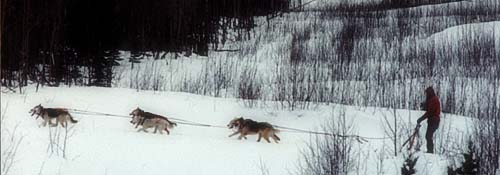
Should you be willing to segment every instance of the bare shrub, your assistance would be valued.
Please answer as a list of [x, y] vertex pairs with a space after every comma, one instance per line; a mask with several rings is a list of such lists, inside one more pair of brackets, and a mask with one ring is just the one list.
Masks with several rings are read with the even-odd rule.
[[0, 129], [1, 127], [0, 136], [1, 143], [2, 143], [0, 148], [1, 152], [0, 163], [0, 170], [1, 174], [6, 175], [10, 174], [11, 170], [15, 165], [18, 150], [23, 140], [24, 136], [20, 136], [17, 131], [18, 125], [15, 125], [12, 129], [12, 126], [9, 126], [5, 123], [7, 118], [5, 115], [8, 107], [8, 103], [2, 111], [0, 122]]
[[[352, 154], [353, 139], [344, 137], [321, 135], [317, 135], [313, 136], [312, 140], [302, 153], [301, 161], [298, 166], [298, 170], [297, 174], [310, 175], [323, 175], [327, 174], [331, 175], [348, 174], [353, 167], [351, 153]], [[349, 122], [345, 115], [345, 109], [341, 109], [337, 114], [333, 114], [332, 119], [325, 124], [323, 127], [324, 132], [330, 133], [334, 135], [347, 135], [353, 133], [353, 126], [351, 122]]]
[[499, 83], [494, 83], [496, 88], [483, 90], [483, 94], [490, 94], [488, 95], [482, 96], [482, 104], [481, 108], [476, 117], [477, 118], [474, 129], [473, 134], [473, 138], [477, 148], [476, 149], [479, 159], [479, 174], [484, 174], [493, 175], [500, 166], [500, 120], [500, 111], [499, 102], [497, 98], [496, 98], [500, 90], [498, 88]]
[[160, 63], [154, 61], [150, 63], [145, 64], [147, 65], [141, 69], [143, 70], [139, 69], [137, 70], [137, 74], [141, 73], [142, 75], [134, 77], [137, 78], [135, 79], [136, 89], [147, 90], [154, 90], [156, 91], [164, 89], [165, 81], [162, 74], [161, 73], [161, 66], [157, 65]]
[[463, 154], [463, 159], [465, 159], [461, 162], [461, 166], [456, 168], [448, 166], [448, 175], [457, 175], [461, 174], [474, 175], [478, 174], [479, 167], [479, 163], [478, 158], [474, 144], [470, 139], [467, 143], [468, 150]]
[[381, 175], [386, 174], [384, 169], [385, 161], [387, 155], [386, 154], [386, 147], [385, 143], [383, 143], [382, 148], [379, 150], [374, 151], [376, 152], [377, 160], [376, 165], [377, 175]]
[[[204, 86], [207, 87], [211, 87], [210, 94], [216, 97], [226, 96], [227, 94], [227, 89], [232, 86], [234, 80], [233, 79], [235, 72], [233, 72], [235, 69], [235, 62], [231, 60], [226, 58], [227, 59], [218, 59], [208, 60], [208, 64], [205, 64], [205, 77], [213, 79]], [[223, 92], [221, 91], [226, 90]]]
[[441, 117], [441, 120], [439, 128], [435, 134], [434, 138], [435, 146], [435, 152], [442, 155], [449, 157], [453, 157], [459, 154], [460, 151], [462, 151], [463, 143], [466, 143], [465, 139], [467, 131], [463, 131], [462, 128], [453, 128], [450, 120], [454, 119], [446, 114]]
[[196, 76], [199, 78], [192, 78], [191, 75], [184, 74], [180, 79], [180, 81], [176, 89], [177, 90], [184, 92], [192, 93], [197, 94], [206, 94], [206, 87], [202, 86], [204, 85], [204, 78], [206, 78], [202, 76], [207, 74], [202, 74], [201, 72], [199, 76]]
[[384, 113], [383, 112], [384, 124], [383, 122], [384, 130], [385, 134], [389, 137], [392, 143], [392, 147], [394, 156], [397, 156], [398, 154], [401, 143], [402, 137], [403, 137], [402, 132], [403, 127], [399, 126], [402, 125], [401, 119], [397, 112], [395, 108], [393, 108], [390, 112], [391, 117], [390, 117]]
[[244, 105], [248, 107], [254, 107], [258, 101], [258, 100], [262, 98], [263, 89], [263, 84], [261, 80], [257, 78], [257, 69], [255, 68], [251, 68], [245, 67], [240, 76], [240, 79], [238, 87], [237, 96], [238, 98], [242, 99]]
[[414, 157], [413, 154], [409, 154], [405, 159], [405, 160], [402, 167], [401, 168], [401, 174], [404, 175], [412, 175], [416, 173], [418, 171], [415, 168], [415, 166], [418, 160], [418, 157]]
[[274, 78], [275, 82], [271, 88], [274, 89], [272, 99], [280, 102], [282, 108], [289, 108], [293, 110], [297, 108], [302, 109], [309, 108], [311, 103], [318, 102], [318, 99], [323, 99], [326, 95], [316, 93], [319, 92], [326, 92], [321, 90], [320, 84], [324, 84], [324, 77], [326, 77], [324, 73], [321, 69], [319, 58], [312, 58], [310, 55], [308, 43], [310, 39], [310, 27], [306, 27], [301, 31], [297, 31], [292, 34], [292, 38], [289, 50], [289, 58], [278, 60], [276, 63]]
[[280, 102], [282, 108], [288, 108], [292, 110], [297, 109], [295, 108], [302, 109], [308, 108], [312, 100], [316, 85], [314, 82], [309, 82], [310, 78], [310, 70], [305, 67], [305, 65], [299, 64], [294, 64], [287, 66], [281, 66], [276, 70], [275, 75], [276, 79], [274, 91], [272, 99]]
[[75, 134], [75, 132], [72, 128], [76, 125], [69, 126], [68, 127], [66, 123], [66, 127], [55, 127], [49, 126], [49, 141], [47, 147], [47, 151], [49, 155], [50, 156], [54, 155], [61, 156], [66, 159], [67, 157], [67, 152], [71, 137]]

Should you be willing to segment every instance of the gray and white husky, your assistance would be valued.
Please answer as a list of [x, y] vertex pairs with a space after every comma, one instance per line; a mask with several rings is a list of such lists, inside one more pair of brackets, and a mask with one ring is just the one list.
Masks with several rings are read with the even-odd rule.
[[141, 131], [148, 132], [146, 129], [155, 127], [155, 129], [154, 133], [155, 133], [159, 130], [160, 134], [163, 134], [163, 130], [165, 130], [168, 134], [170, 133], [168, 129], [172, 129], [173, 127], [178, 125], [176, 123], [172, 122], [165, 117], [159, 115], [146, 112], [138, 108], [129, 113], [132, 115], [132, 121], [129, 122], [137, 126], [134, 128], [136, 128], [140, 125], [143, 127], [137, 131]]
[[[68, 123], [68, 119], [71, 123], [77, 123], [78, 121], [74, 119], [73, 118], [70, 114], [67, 109], [63, 108], [45, 108], [39, 104], [32, 109], [30, 110], [31, 116], [36, 115], [36, 119], [40, 117], [44, 120], [43, 125], [44, 127], [48, 122], [50, 126], [58, 126], [58, 122], [59, 123], [64, 127], [66, 127]], [[54, 124], [50, 121], [54, 118], [56, 118], [56, 123]]]

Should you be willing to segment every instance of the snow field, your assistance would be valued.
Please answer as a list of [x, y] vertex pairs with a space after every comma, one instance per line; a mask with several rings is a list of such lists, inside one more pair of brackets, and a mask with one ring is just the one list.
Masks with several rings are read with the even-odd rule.
[[[340, 110], [345, 109], [346, 115], [356, 128], [355, 134], [368, 137], [385, 137], [381, 116], [391, 114], [386, 109], [374, 108], [365, 108], [337, 105], [320, 106], [313, 110], [300, 110], [296, 111], [280, 110], [271, 107], [253, 108], [246, 108], [235, 99], [210, 97], [183, 93], [142, 91], [138, 92], [128, 89], [87, 87], [73, 87], [71, 88], [42, 88], [37, 94], [32, 87], [24, 94], [2, 93], [2, 113], [8, 118], [2, 123], [3, 129], [12, 130], [14, 126], [18, 127], [14, 134], [23, 138], [11, 174], [58, 174], [156, 174], [160, 173], [183, 174], [261, 174], [261, 169], [267, 169], [270, 174], [289, 174], [296, 170], [296, 166], [305, 145], [315, 137], [308, 134], [294, 133], [283, 131], [278, 134], [282, 140], [279, 144], [260, 142], [256, 142], [257, 136], [249, 136], [247, 141], [227, 137], [233, 131], [222, 128], [210, 128], [181, 125], [173, 129], [170, 135], [153, 134], [151, 128], [149, 133], [137, 132], [130, 123], [128, 118], [121, 118], [75, 114], [71, 115], [80, 122], [70, 125], [69, 136], [65, 159], [58, 151], [49, 153], [49, 134], [59, 131], [64, 135], [64, 130], [60, 127], [45, 128], [37, 126], [42, 120], [36, 121], [29, 116], [28, 110], [40, 103], [46, 107], [62, 107], [115, 114], [126, 115], [136, 107], [166, 116], [220, 126], [225, 126], [233, 117], [242, 116], [283, 126], [318, 131], [321, 125], [333, 117]], [[381, 149], [382, 145], [390, 141], [370, 140], [363, 144], [355, 143], [355, 152], [368, 154], [362, 161], [372, 162], [376, 160], [374, 152]], [[402, 161], [387, 155], [384, 167], [386, 175], [398, 172]], [[414, 122], [421, 113], [417, 111], [399, 110], [397, 111]], [[358, 167], [360, 172], [375, 172], [376, 166], [370, 163], [365, 167]], [[463, 117], [452, 116], [458, 119], [451, 122], [461, 125], [466, 121]], [[442, 158], [435, 158], [431, 161], [443, 162]], [[431, 172], [438, 172], [442, 170], [441, 166]]]

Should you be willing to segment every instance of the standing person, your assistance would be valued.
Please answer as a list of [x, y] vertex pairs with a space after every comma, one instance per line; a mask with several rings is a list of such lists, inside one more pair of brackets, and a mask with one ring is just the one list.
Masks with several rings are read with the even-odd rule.
[[439, 127], [440, 119], [441, 107], [439, 99], [434, 90], [432, 87], [428, 87], [425, 91], [426, 97], [425, 104], [424, 102], [423, 106], [426, 111], [424, 115], [417, 120], [417, 123], [420, 124], [423, 120], [427, 119], [427, 123], [428, 123], [426, 134], [425, 136], [427, 144], [427, 153], [434, 153], [434, 147], [433, 136], [435, 132], [438, 128]]

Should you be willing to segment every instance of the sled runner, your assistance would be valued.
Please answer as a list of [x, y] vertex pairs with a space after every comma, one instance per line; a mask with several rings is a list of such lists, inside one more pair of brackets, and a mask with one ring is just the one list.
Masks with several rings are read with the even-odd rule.
[[401, 152], [404, 146], [409, 143], [408, 148], [408, 150], [411, 150], [412, 149], [416, 139], [418, 138], [419, 130], [419, 128], [422, 126], [419, 124], [418, 123], [414, 130], [413, 134], [405, 141], [401, 147], [400, 152]]

